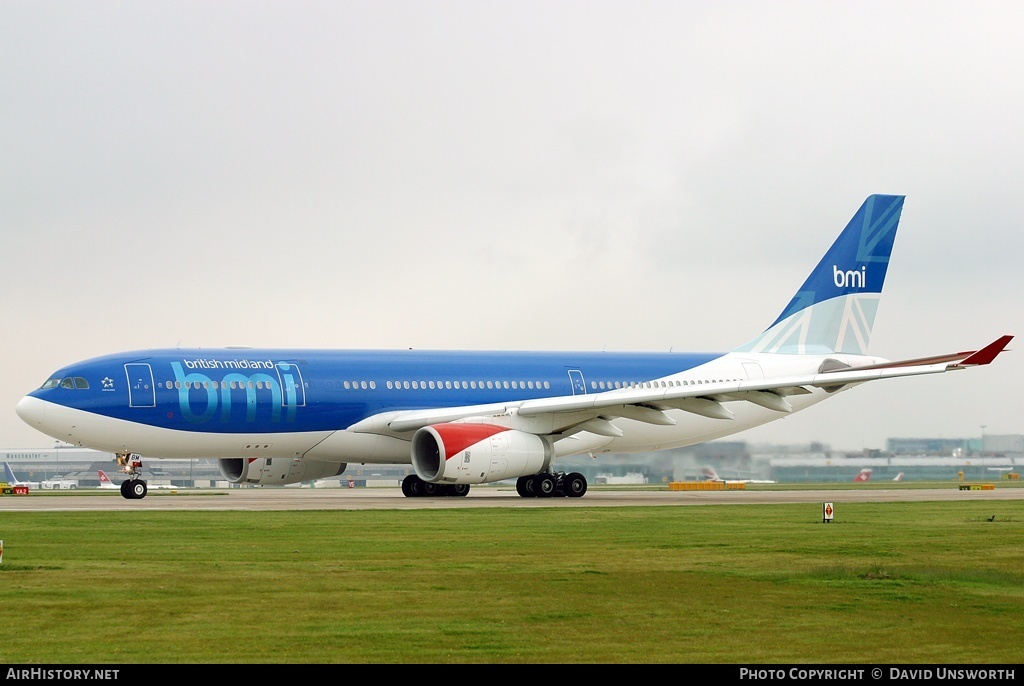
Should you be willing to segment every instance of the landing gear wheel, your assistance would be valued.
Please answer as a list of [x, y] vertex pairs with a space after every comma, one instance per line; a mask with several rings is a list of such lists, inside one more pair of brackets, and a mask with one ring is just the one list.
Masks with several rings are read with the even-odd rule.
[[516, 486], [517, 493], [522, 497], [535, 497], [536, 495], [534, 488], [534, 476], [522, 476], [517, 479]]
[[418, 497], [423, 495], [423, 482], [416, 475], [410, 474], [403, 479], [402, 486], [403, 495], [407, 497]]
[[148, 490], [146, 482], [139, 479], [129, 481], [130, 485], [129, 491], [131, 499], [142, 499], [146, 497]]
[[470, 485], [466, 484], [457, 484], [451, 486], [451, 491], [450, 495], [457, 497], [464, 497], [469, 494], [470, 489]]
[[133, 497], [130, 491], [131, 480], [126, 480], [121, 483], [120, 487], [120, 491], [123, 498], [128, 499], [132, 499]]
[[586, 493], [588, 485], [587, 481], [583, 474], [575, 472], [565, 476], [562, 488], [566, 496], [571, 497], [581, 497]]
[[548, 474], [539, 474], [533, 477], [533, 489], [537, 497], [552, 497], [555, 492], [556, 484], [554, 478]]

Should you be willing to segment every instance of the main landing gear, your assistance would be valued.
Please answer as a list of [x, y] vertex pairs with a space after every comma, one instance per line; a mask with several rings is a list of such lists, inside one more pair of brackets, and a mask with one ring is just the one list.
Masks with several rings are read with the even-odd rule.
[[[578, 472], [568, 473], [559, 472], [555, 473], [544, 472], [539, 474], [520, 477], [516, 484], [517, 493], [523, 497], [582, 497], [587, 491], [588, 483], [584, 475]], [[469, 493], [470, 486], [465, 484], [437, 484], [424, 481], [414, 474], [410, 474], [402, 481], [402, 492], [407, 497], [443, 497], [447, 496], [462, 497]]]
[[406, 475], [402, 483], [402, 493], [407, 497], [464, 497], [469, 493], [470, 485], [466, 484], [437, 484], [424, 481], [414, 474]]
[[561, 472], [555, 473], [544, 472], [534, 475], [519, 477], [516, 484], [516, 490], [521, 497], [582, 497], [587, 491], [588, 483], [584, 475], [576, 472], [566, 474]]
[[147, 496], [148, 490], [147, 484], [141, 477], [142, 460], [140, 455], [132, 453], [117, 453], [116, 461], [120, 468], [128, 477], [121, 483], [120, 488], [121, 495], [127, 499], [141, 499]]

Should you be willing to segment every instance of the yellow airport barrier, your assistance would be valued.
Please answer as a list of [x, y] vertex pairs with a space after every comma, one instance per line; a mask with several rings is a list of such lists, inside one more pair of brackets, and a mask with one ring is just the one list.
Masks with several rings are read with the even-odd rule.
[[670, 490], [681, 491], [701, 491], [724, 490], [724, 486], [721, 482], [699, 481], [686, 481], [682, 482], [670, 482]]
[[970, 491], [981, 490], [995, 490], [994, 484], [959, 484], [959, 490], [963, 491], [972, 490]]
[[685, 481], [681, 482], [669, 482], [669, 490], [676, 491], [711, 491], [734, 490], [745, 490], [747, 484], [741, 483], [714, 481]]

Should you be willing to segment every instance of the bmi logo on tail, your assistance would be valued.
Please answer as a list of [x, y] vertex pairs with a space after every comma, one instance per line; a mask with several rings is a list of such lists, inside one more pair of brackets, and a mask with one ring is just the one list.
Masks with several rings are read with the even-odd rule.
[[833, 280], [837, 288], [864, 288], [866, 284], [866, 266], [861, 266], [860, 271], [848, 270], [850, 271], [842, 271], [837, 265], [833, 265]]

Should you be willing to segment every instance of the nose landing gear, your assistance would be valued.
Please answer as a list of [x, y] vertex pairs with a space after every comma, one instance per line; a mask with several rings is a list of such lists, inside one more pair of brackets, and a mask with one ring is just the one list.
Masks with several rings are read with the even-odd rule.
[[147, 484], [141, 477], [142, 459], [140, 455], [133, 453], [118, 453], [115, 459], [121, 470], [129, 477], [123, 481], [120, 487], [121, 495], [126, 499], [141, 499], [147, 496], [148, 490]]

